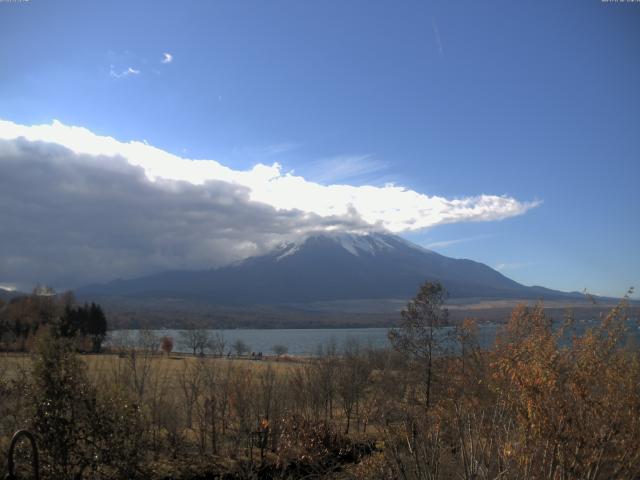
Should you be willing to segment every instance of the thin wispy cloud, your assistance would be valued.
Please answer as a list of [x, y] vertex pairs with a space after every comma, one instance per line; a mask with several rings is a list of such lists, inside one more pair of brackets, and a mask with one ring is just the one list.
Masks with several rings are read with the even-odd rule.
[[525, 268], [530, 266], [534, 264], [530, 262], [513, 262], [511, 263], [499, 263], [493, 267], [495, 268], [493, 269], [500, 271], [510, 271]]
[[320, 160], [313, 162], [306, 166], [305, 171], [310, 179], [319, 183], [326, 184], [345, 181], [360, 178], [383, 171], [389, 167], [388, 163], [375, 159], [372, 155], [367, 154], [363, 155], [341, 155]]
[[[236, 147], [233, 148], [232, 153], [233, 157], [241, 157], [246, 159], [255, 160], [266, 159], [293, 151], [300, 147], [300, 144], [295, 142], [282, 142], [265, 145], [260, 145]], [[218, 100], [222, 100], [221, 95]]]
[[173, 55], [169, 53], [165, 52], [161, 61], [161, 63], [166, 64], [168, 64], [172, 62], [173, 60]]
[[140, 74], [142, 72], [138, 69], [134, 69], [133, 67], [129, 67], [124, 70], [120, 71], [119, 72], [115, 70], [113, 65], [111, 65], [110, 68], [110, 76], [120, 79], [120, 78], [124, 78], [132, 76], [136, 76]]
[[444, 58], [444, 52], [440, 35], [438, 26], [436, 22], [435, 18], [432, 18], [432, 27], [434, 34], [438, 51], [440, 56]]
[[444, 248], [462, 243], [472, 242], [473, 241], [485, 239], [493, 237], [493, 235], [489, 234], [485, 234], [481, 235], [477, 235], [469, 237], [448, 240], [438, 241], [423, 245], [424, 247], [429, 249]]

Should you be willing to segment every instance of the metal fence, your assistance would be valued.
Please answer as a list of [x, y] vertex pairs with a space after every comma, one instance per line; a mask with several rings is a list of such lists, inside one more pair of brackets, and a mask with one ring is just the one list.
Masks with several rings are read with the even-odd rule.
[[31, 457], [32, 479], [39, 480], [39, 454], [35, 438], [28, 430], [18, 430], [13, 436], [10, 444], [7, 462], [7, 468], [8, 472], [4, 480], [18, 480], [16, 473], [15, 451], [18, 443], [22, 438], [26, 438], [29, 442], [31, 447]]

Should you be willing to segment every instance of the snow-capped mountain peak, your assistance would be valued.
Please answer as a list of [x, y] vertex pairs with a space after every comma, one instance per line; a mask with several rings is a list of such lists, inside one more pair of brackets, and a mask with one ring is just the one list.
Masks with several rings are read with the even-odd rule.
[[395, 247], [385, 240], [384, 236], [379, 234], [356, 234], [342, 233], [333, 235], [333, 240], [340, 244], [343, 248], [353, 255], [358, 256], [363, 253], [371, 255], [375, 255], [378, 251], [391, 250], [395, 248]]
[[130, 280], [92, 286], [79, 290], [86, 295], [167, 296], [200, 299], [215, 303], [265, 304], [298, 303], [352, 299], [407, 299], [414, 295], [419, 285], [426, 281], [441, 281], [453, 298], [565, 298], [567, 294], [523, 286], [485, 265], [469, 260], [449, 258], [421, 247], [394, 235], [378, 232], [365, 234], [337, 232], [323, 232], [295, 242], [283, 243], [269, 253], [213, 270], [165, 272]]
[[428, 253], [433, 254], [434, 252], [425, 248], [408, 241], [398, 236], [393, 234], [377, 232], [359, 233], [329, 232], [315, 235], [305, 239], [302, 244], [312, 239], [327, 239], [338, 244], [346, 251], [355, 256], [359, 256], [363, 254], [374, 255], [383, 252], [390, 252], [396, 250], [410, 249], [417, 250], [423, 253]]
[[277, 252], [276, 261], [279, 261], [289, 256], [294, 254], [301, 249], [301, 245], [294, 242], [288, 242], [278, 245]]
[[354, 256], [369, 255], [375, 255], [384, 251], [391, 251], [397, 249], [401, 243], [404, 244], [400, 238], [393, 235], [378, 233], [357, 233], [335, 232], [325, 232], [312, 235], [295, 242], [286, 242], [279, 245], [275, 251], [277, 262], [298, 252], [305, 246], [320, 241], [327, 241], [336, 244]]

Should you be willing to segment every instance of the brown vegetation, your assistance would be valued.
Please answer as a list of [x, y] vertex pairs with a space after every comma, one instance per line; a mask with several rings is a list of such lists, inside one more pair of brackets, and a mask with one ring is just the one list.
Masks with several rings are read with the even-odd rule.
[[434, 331], [446, 319], [440, 288], [425, 286], [403, 315], [404, 321], [392, 335], [395, 350], [374, 350], [350, 341], [339, 355], [335, 346], [326, 346], [317, 357], [300, 362], [256, 361], [197, 356], [185, 357], [158, 354], [156, 348], [125, 348], [118, 354], [79, 357], [72, 342], [49, 331], [39, 339], [35, 356], [8, 354], [0, 360], [0, 448], [5, 451], [12, 431], [25, 427], [36, 433], [42, 452], [43, 478], [242, 478], [495, 479], [630, 479], [640, 474], [640, 353], [625, 343], [627, 323], [624, 301], [583, 336], [574, 335], [570, 314], [560, 329], [553, 328], [541, 305], [516, 307], [492, 349], [479, 349], [475, 322], [469, 320], [453, 329], [447, 351]]

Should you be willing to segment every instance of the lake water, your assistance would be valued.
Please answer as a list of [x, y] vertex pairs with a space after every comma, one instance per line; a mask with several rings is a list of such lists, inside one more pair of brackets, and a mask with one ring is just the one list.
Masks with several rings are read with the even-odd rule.
[[[326, 346], [333, 342], [340, 351], [349, 339], [354, 339], [364, 345], [370, 345], [377, 348], [388, 346], [387, 334], [388, 328], [358, 328], [356, 329], [251, 329], [211, 330], [211, 334], [222, 333], [227, 346], [225, 352], [229, 351], [233, 343], [238, 340], [242, 340], [252, 352], [261, 352], [266, 355], [272, 355], [274, 345], [283, 345], [287, 347], [289, 355], [315, 355], [320, 346]], [[162, 329], [164, 330], [151, 330], [151, 333], [157, 337], [168, 336], [174, 338], [174, 351], [181, 353], [190, 353], [189, 347], [181, 342], [181, 330]], [[134, 344], [139, 340], [140, 331], [135, 330], [127, 331], [116, 331], [110, 332], [108, 343], [117, 344], [121, 335], [128, 336], [127, 340]]]
[[[283, 345], [287, 347], [289, 354], [302, 356], [315, 355], [320, 347], [325, 347], [332, 343], [336, 345], [338, 351], [342, 351], [346, 343], [351, 340], [357, 341], [360, 345], [378, 348], [388, 347], [387, 328], [353, 328], [351, 329], [250, 329], [210, 330], [211, 334], [219, 333], [223, 335], [226, 345], [225, 352], [229, 352], [234, 341], [241, 340], [248, 346], [250, 352], [261, 352], [265, 355], [272, 355], [274, 345]], [[141, 331], [135, 330], [116, 330], [110, 332], [106, 344], [116, 345], [125, 342], [130, 345], [140, 344]], [[151, 333], [157, 345], [160, 337], [167, 336], [172, 337], [174, 341], [174, 351], [180, 353], [190, 353], [190, 349], [182, 340], [181, 330], [161, 329], [146, 332]], [[488, 347], [493, 344], [498, 326], [491, 323], [478, 325], [479, 344], [483, 347]], [[640, 332], [637, 320], [628, 323], [629, 338], [633, 338], [640, 345]], [[575, 324], [575, 333], [580, 334], [588, 327], [595, 326], [597, 322], [585, 322]], [[441, 332], [442, 336], [451, 333], [451, 327], [444, 327]]]
[[[352, 329], [252, 329], [210, 330], [211, 334], [221, 333], [226, 343], [225, 352], [228, 352], [235, 341], [241, 340], [248, 345], [250, 352], [261, 352], [266, 355], [272, 355], [274, 345], [283, 345], [287, 347], [289, 354], [304, 356], [315, 355], [320, 347], [325, 347], [333, 343], [338, 351], [342, 351], [347, 342], [355, 340], [362, 346], [378, 348], [388, 347], [387, 328], [354, 328]], [[109, 333], [107, 344], [116, 345], [124, 342], [135, 345], [140, 343], [140, 330], [116, 330]], [[164, 336], [172, 337], [174, 341], [174, 352], [183, 353], [190, 353], [190, 348], [182, 340], [181, 330], [163, 329], [148, 331], [157, 339]], [[483, 325], [480, 331], [480, 344], [489, 345], [495, 336], [496, 325]]]

